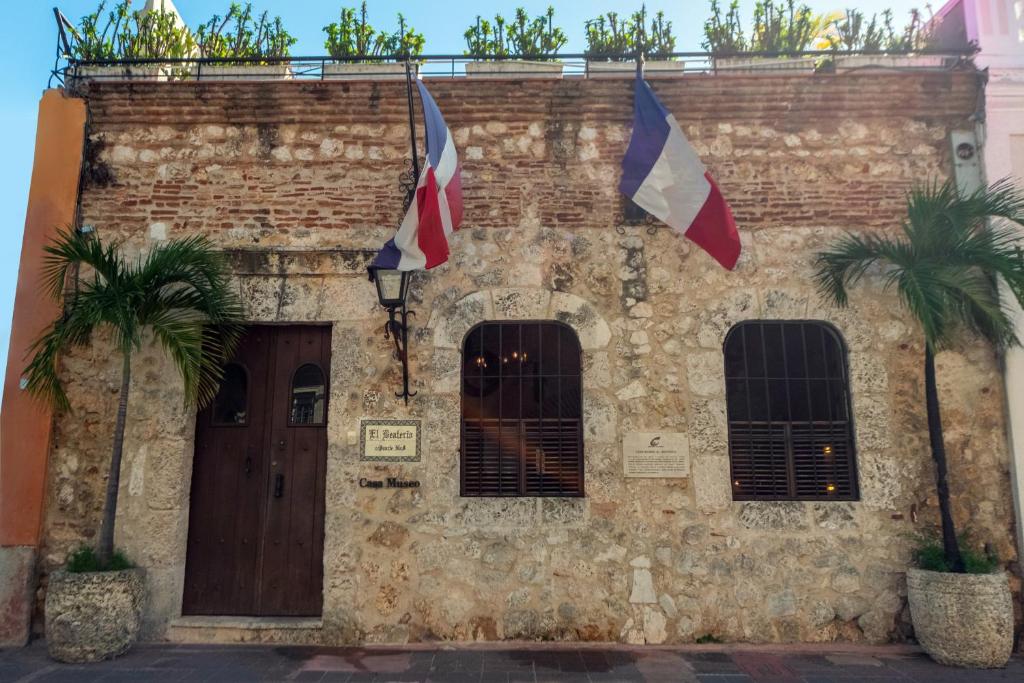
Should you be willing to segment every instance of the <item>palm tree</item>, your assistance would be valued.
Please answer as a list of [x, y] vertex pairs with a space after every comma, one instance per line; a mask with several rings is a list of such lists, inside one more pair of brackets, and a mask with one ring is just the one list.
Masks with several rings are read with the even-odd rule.
[[1006, 180], [969, 194], [959, 192], [953, 181], [916, 187], [908, 196], [907, 214], [898, 237], [847, 234], [828, 250], [818, 254], [816, 279], [822, 295], [840, 307], [848, 304], [848, 289], [872, 270], [879, 271], [885, 290], [895, 289], [900, 299], [920, 324], [925, 338], [925, 395], [931, 452], [935, 463], [944, 555], [951, 572], [965, 571], [951, 509], [946, 458], [934, 361], [935, 352], [952, 342], [963, 329], [983, 336], [997, 348], [1020, 344], [1000, 280], [1011, 295], [1024, 307], [1024, 262], [1019, 231], [1007, 223], [991, 226], [988, 219], [1000, 219], [1024, 225], [1024, 192]]
[[[121, 384], [97, 555], [101, 567], [108, 565], [112, 554], [119, 481], [133, 352], [140, 349], [146, 331], [169, 353], [184, 381], [186, 403], [204, 405], [213, 399], [222, 376], [222, 365], [233, 353], [242, 331], [240, 302], [230, 286], [230, 274], [223, 257], [204, 236], [171, 241], [154, 248], [145, 258], [129, 261], [116, 243], [103, 245], [94, 233], [62, 229], [55, 240], [44, 248], [46, 293], [57, 301], [66, 300], [63, 314], [36, 340], [31, 350], [34, 354], [25, 372], [30, 393], [51, 401], [59, 410], [71, 408], [60, 379], [59, 356], [67, 348], [88, 345], [94, 331], [103, 328], [110, 330], [122, 360]], [[63, 296], [70, 276], [77, 282], [73, 292]]]

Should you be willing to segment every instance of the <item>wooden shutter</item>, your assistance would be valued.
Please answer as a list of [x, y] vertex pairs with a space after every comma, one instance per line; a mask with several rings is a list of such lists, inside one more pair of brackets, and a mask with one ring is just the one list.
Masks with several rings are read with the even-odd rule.
[[845, 351], [839, 334], [827, 323], [808, 321], [751, 321], [738, 324], [727, 335], [725, 349], [729, 442], [733, 495], [735, 500], [854, 500], [858, 497], [853, 432], [850, 409]]
[[462, 496], [582, 496], [584, 492], [580, 348], [574, 332], [564, 324], [553, 322], [503, 322], [484, 323], [471, 330], [464, 344], [462, 412], [461, 489]]

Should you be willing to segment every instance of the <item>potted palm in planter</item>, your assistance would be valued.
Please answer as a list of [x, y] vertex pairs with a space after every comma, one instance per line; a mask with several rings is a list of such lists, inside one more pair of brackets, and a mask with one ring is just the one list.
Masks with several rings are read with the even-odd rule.
[[[358, 17], [354, 8], [342, 8], [340, 20], [323, 27], [327, 36], [325, 47], [330, 55], [340, 62], [324, 65], [324, 77], [351, 80], [371, 79], [376, 80], [405, 79], [405, 64], [401, 62], [387, 61], [383, 58], [401, 56], [411, 59], [418, 57], [422, 52], [424, 41], [423, 35], [408, 27], [402, 14], [398, 14], [398, 30], [394, 33], [378, 32], [367, 22], [367, 4], [363, 1]], [[366, 57], [382, 57], [374, 60], [359, 59]]]
[[965, 195], [950, 181], [913, 190], [908, 199], [907, 217], [899, 237], [848, 235], [817, 256], [817, 281], [824, 297], [840, 307], [848, 303], [848, 289], [870, 272], [881, 271], [885, 288], [894, 290], [919, 323], [925, 336], [924, 369], [926, 410], [931, 453], [935, 468], [941, 530], [941, 563], [929, 562], [907, 573], [909, 603], [916, 636], [927, 653], [941, 663], [965, 666], [995, 667], [1005, 665], [1013, 647], [1013, 610], [1006, 572], [968, 574], [952, 511], [935, 366], [935, 352], [954, 341], [964, 329], [988, 339], [996, 348], [1019, 344], [1014, 325], [1002, 298], [1008, 291], [1024, 306], [1024, 243], [1014, 228], [987, 225], [992, 218], [1024, 225], [1024, 193], [1006, 181]]
[[[797, 54], [808, 49], [828, 25], [828, 17], [815, 13], [806, 5], [797, 6], [795, 0], [760, 0], [755, 3], [751, 36], [749, 40], [730, 35], [729, 31], [740, 31], [738, 3], [733, 2], [724, 18], [717, 0], [712, 0], [712, 14], [705, 26], [705, 48], [713, 53], [714, 67], [716, 71], [741, 72], [776, 70], [814, 72], [816, 57]], [[714, 55], [736, 51], [738, 45], [752, 52], [782, 53], [775, 57], [720, 57]]]
[[[849, 10], [841, 17], [833, 22], [828, 38], [833, 49], [837, 51], [834, 60], [837, 69], [860, 69], [872, 67], [896, 68], [903, 67], [942, 67], [946, 58], [940, 55], [898, 54], [885, 54], [889, 52], [909, 53], [933, 46], [938, 22], [934, 17], [926, 22], [922, 20], [921, 12], [916, 9], [911, 10], [911, 19], [901, 33], [895, 29], [892, 10], [883, 10], [881, 22], [876, 14], [867, 21], [864, 14], [856, 10]], [[845, 52], [860, 52], [860, 54], [841, 54]]]
[[[144, 597], [144, 575], [114, 550], [115, 521], [133, 355], [150, 336], [169, 353], [183, 379], [186, 402], [203, 405], [214, 397], [222, 375], [221, 364], [230, 357], [241, 334], [241, 309], [224, 259], [204, 237], [167, 242], [154, 248], [145, 259], [129, 263], [116, 245], [102, 245], [93, 232], [63, 231], [46, 249], [47, 294], [65, 302], [64, 314], [50, 325], [33, 346], [33, 356], [25, 372], [28, 391], [66, 410], [70, 405], [60, 379], [59, 357], [67, 348], [89, 346], [92, 334], [102, 329], [111, 331], [122, 360], [122, 375], [102, 520], [96, 549], [84, 549], [71, 556], [67, 569], [51, 573], [45, 603], [45, 630], [49, 655], [63, 662], [99, 661], [125, 653], [137, 640]], [[83, 283], [65, 297], [63, 291], [71, 273]]]
[[244, 8], [236, 3], [232, 3], [224, 17], [216, 15], [196, 30], [195, 37], [201, 56], [206, 59], [235, 60], [219, 64], [199, 64], [198, 77], [203, 80], [270, 80], [287, 79], [292, 77], [290, 65], [284, 61], [289, 55], [291, 46], [297, 41], [284, 29], [280, 16], [270, 20], [268, 12], [264, 12], [257, 18], [253, 13], [251, 3], [247, 3]]
[[642, 54], [645, 59], [644, 65], [645, 73], [650, 75], [677, 74], [684, 70], [685, 63], [670, 57], [675, 49], [675, 37], [672, 30], [672, 23], [664, 19], [664, 13], [659, 11], [652, 19], [648, 30], [646, 9], [644, 5], [636, 12], [627, 20], [620, 22], [616, 13], [612, 12], [586, 22], [587, 50], [587, 76], [595, 78], [620, 77], [635, 72], [637, 56]]
[[[72, 30], [72, 60], [86, 63], [73, 67], [72, 78], [107, 80], [165, 80], [169, 77], [180, 77], [180, 69], [156, 62], [132, 63], [137, 61], [158, 59], [179, 60], [194, 56], [196, 47], [193, 37], [175, 12], [159, 10], [145, 11], [131, 11], [131, 0], [122, 0], [108, 14], [101, 30], [101, 17], [107, 3], [101, 1], [96, 11], [83, 17], [77, 29]], [[87, 64], [94, 61], [119, 61], [125, 63], [107, 65]]]
[[472, 56], [487, 56], [487, 60], [466, 63], [466, 72], [468, 77], [484, 77], [500, 74], [513, 74], [520, 78], [561, 78], [563, 64], [550, 58], [565, 45], [567, 39], [562, 29], [553, 25], [554, 8], [549, 6], [545, 14], [530, 20], [524, 8], [517, 8], [513, 22], [507, 23], [501, 15], [496, 15], [493, 26], [478, 16], [476, 22], [463, 34], [468, 44], [466, 54]]

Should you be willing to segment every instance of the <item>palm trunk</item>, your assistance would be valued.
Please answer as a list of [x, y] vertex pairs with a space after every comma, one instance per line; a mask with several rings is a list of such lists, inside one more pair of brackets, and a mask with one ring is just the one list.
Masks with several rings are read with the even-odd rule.
[[124, 351], [122, 377], [118, 408], [115, 425], [111, 461], [107, 484], [103, 514], [97, 551], [97, 557], [101, 567], [107, 566], [113, 553], [114, 533], [125, 427], [131, 370], [131, 357], [129, 351]]
[[946, 562], [951, 571], [960, 573], [964, 572], [964, 564], [959, 545], [951, 508], [948, 479], [948, 472], [935, 371], [934, 355], [930, 346], [926, 345], [925, 366], [925, 383], [927, 414], [931, 450], [936, 469], [936, 480], [942, 530], [943, 548]]

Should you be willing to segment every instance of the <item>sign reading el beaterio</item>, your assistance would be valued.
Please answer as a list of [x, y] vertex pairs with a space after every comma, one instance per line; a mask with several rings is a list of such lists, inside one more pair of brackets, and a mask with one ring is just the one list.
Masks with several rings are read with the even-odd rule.
[[365, 461], [390, 462], [420, 462], [420, 441], [421, 421], [417, 419], [400, 420], [394, 419], [363, 419], [360, 423], [360, 460]]
[[690, 474], [690, 462], [686, 434], [666, 432], [635, 432], [626, 434], [623, 441], [623, 451], [624, 473], [625, 477], [644, 478], [687, 478]]

